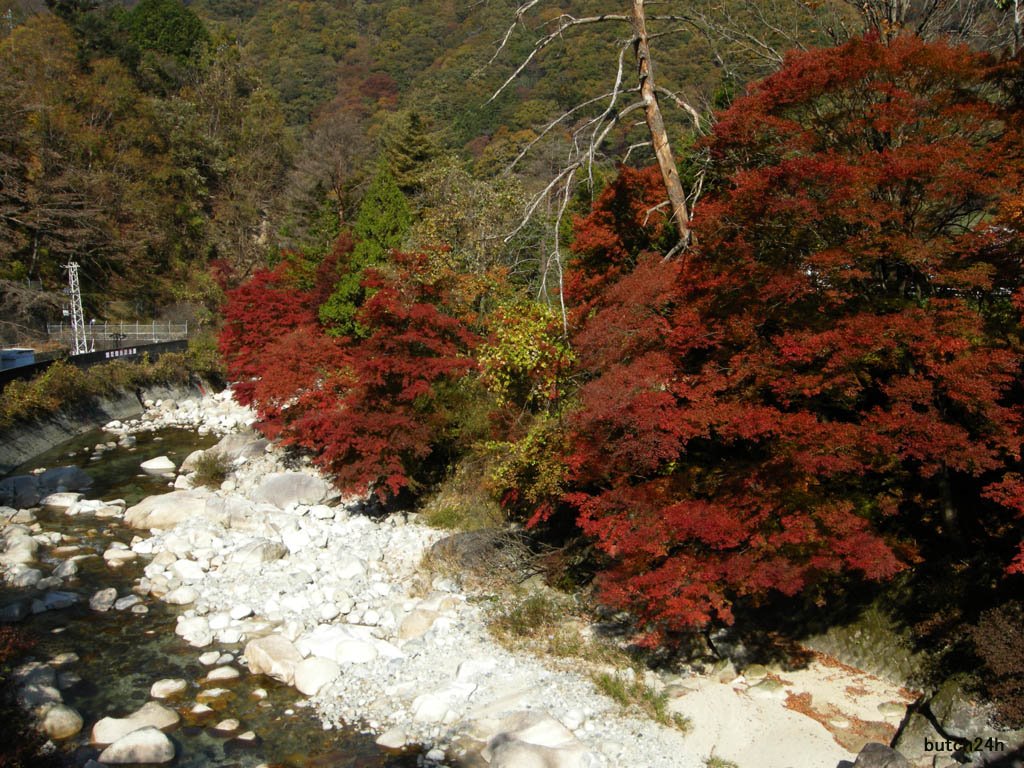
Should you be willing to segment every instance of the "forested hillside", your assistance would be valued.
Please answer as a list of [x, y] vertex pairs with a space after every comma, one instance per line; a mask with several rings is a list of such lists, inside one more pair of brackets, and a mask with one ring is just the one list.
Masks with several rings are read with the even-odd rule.
[[1024, 667], [1007, 649], [1019, 627], [1024, 532], [1021, 213], [1024, 196], [1024, 80], [1013, 8], [986, 3], [600, 3], [194, 2], [55, 2], [48, 11], [21, 14], [3, 39], [0, 223], [3, 284], [59, 286], [61, 263], [73, 256], [86, 267], [92, 311], [112, 315], [178, 309], [223, 324], [219, 342], [238, 398], [258, 410], [262, 431], [306, 453], [348, 491], [375, 493], [383, 503], [431, 504], [443, 496], [463, 527], [513, 523], [555, 550], [551, 578], [594, 587], [594, 601], [629, 613], [637, 642], [676, 649], [709, 627], [770, 617], [771, 631], [801, 633], [786, 618], [855, 612], [890, 587], [901, 595], [893, 618], [936, 656], [936, 670], [983, 669], [976, 682], [1018, 724]]
[[[381, 154], [398, 171], [405, 194], [428, 194], [413, 206], [428, 213], [421, 240], [458, 238], [454, 217], [482, 194], [476, 240], [501, 236], [526, 204], [523, 196], [542, 187], [573, 152], [574, 130], [605, 107], [588, 101], [612, 90], [629, 24], [589, 25], [548, 50], [493, 102], [489, 98], [561, 17], [547, 10], [524, 16], [499, 54], [500, 43], [516, 17], [513, 2], [462, 7], [454, 3], [361, 3], [347, 8], [331, 2], [126, 2], [18, 3], [2, 32], [4, 133], [0, 277], [8, 305], [20, 308], [4, 333], [14, 339], [59, 307], [59, 296], [25, 293], [24, 282], [51, 292], [63, 286], [62, 266], [72, 255], [82, 263], [87, 313], [101, 317], [144, 317], [168, 310], [209, 320], [221, 297], [216, 280], [242, 280], [255, 265], [274, 262], [282, 247], [322, 257], [343, 225], [352, 219]], [[767, 33], [768, 50], [721, 36], [712, 42], [698, 25], [684, 25], [659, 42], [659, 74], [666, 86], [704, 112], [753, 76], [768, 72], [791, 37], [811, 42], [826, 39], [807, 13], [782, 13], [786, 35]], [[589, 170], [598, 186], [637, 137], [625, 127], [609, 136]], [[573, 111], [506, 176], [511, 161], [558, 116]], [[680, 110], [679, 139], [689, 143], [690, 118]], [[593, 13], [582, 6], [564, 13]]]

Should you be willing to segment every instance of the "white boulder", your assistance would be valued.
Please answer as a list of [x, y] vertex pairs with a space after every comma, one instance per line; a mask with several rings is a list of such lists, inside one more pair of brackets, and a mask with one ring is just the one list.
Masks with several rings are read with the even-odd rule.
[[280, 635], [270, 635], [250, 641], [246, 646], [243, 653], [250, 671], [254, 674], [265, 674], [287, 684], [291, 684], [294, 679], [294, 672], [297, 665], [302, 661], [302, 657], [295, 645]]
[[180, 718], [177, 712], [156, 702], [148, 702], [125, 718], [115, 718], [107, 717], [100, 720], [94, 725], [91, 734], [91, 743], [101, 745], [112, 744], [130, 733], [145, 728], [157, 729], [170, 727], [178, 723]]
[[174, 745], [164, 733], [155, 727], [145, 727], [128, 734], [114, 742], [99, 755], [100, 764], [160, 764], [172, 761], [176, 755]]
[[125, 524], [135, 529], [171, 529], [187, 519], [203, 516], [206, 510], [208, 492], [201, 490], [177, 490], [168, 493], [145, 498], [138, 504], [126, 510], [124, 518]]
[[144, 471], [151, 474], [161, 474], [176, 471], [176, 464], [166, 456], [159, 456], [141, 463], [140, 468]]
[[68, 738], [80, 732], [83, 725], [83, 718], [77, 711], [63, 704], [55, 704], [45, 710], [40, 722], [40, 730], [47, 735], [50, 739], [59, 740]]
[[294, 685], [303, 695], [312, 696], [319, 692], [322, 687], [335, 680], [340, 674], [341, 668], [338, 663], [330, 659], [311, 657], [304, 660], [297, 664], [294, 671]]
[[331, 491], [327, 483], [319, 477], [300, 472], [283, 472], [268, 474], [250, 496], [254, 501], [271, 503], [283, 510], [291, 504], [318, 505], [329, 496]]

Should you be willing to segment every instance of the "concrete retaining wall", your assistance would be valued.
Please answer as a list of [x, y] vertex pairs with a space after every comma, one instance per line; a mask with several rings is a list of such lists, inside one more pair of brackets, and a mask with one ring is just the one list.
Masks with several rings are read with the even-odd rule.
[[[20, 423], [0, 432], [0, 475], [5, 475], [32, 458], [90, 430], [102, 426], [112, 420], [125, 420], [139, 417], [144, 409], [134, 391], [126, 391], [115, 397], [107, 398], [48, 417]], [[171, 399], [180, 400], [192, 397], [202, 397], [199, 387], [182, 384], [173, 386], [158, 385], [142, 388], [144, 399]]]

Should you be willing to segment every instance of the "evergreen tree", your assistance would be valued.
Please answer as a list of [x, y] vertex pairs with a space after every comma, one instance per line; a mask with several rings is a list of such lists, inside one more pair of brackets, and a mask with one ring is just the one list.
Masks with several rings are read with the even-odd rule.
[[362, 335], [362, 330], [355, 320], [356, 313], [366, 296], [363, 284], [365, 270], [385, 264], [390, 251], [403, 245], [411, 226], [411, 213], [406, 200], [389, 165], [382, 161], [362, 202], [354, 226], [357, 242], [346, 265], [342, 266], [340, 276], [330, 297], [320, 308], [320, 320], [338, 335]]
[[429, 133], [426, 121], [416, 111], [405, 111], [397, 114], [384, 134], [384, 152], [389, 162], [399, 189], [408, 196], [412, 196], [421, 191], [421, 179], [424, 168], [439, 155], [439, 151], [436, 142]]

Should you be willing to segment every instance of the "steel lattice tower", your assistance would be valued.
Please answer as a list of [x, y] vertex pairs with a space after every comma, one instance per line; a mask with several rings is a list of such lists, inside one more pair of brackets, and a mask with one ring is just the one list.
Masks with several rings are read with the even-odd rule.
[[68, 271], [69, 293], [71, 307], [72, 325], [74, 344], [72, 354], [76, 355], [85, 353], [89, 351], [85, 326], [78, 275], [79, 264], [70, 261], [64, 268]]

